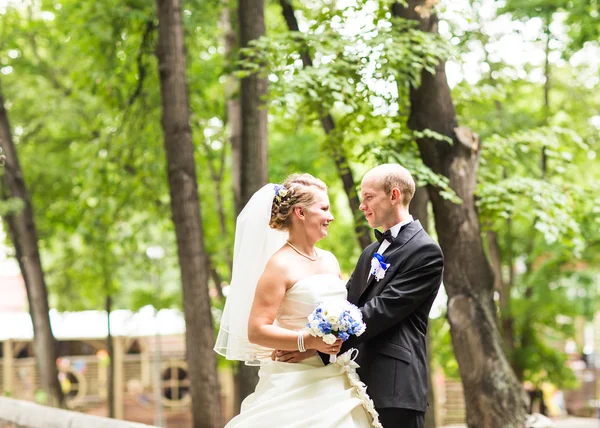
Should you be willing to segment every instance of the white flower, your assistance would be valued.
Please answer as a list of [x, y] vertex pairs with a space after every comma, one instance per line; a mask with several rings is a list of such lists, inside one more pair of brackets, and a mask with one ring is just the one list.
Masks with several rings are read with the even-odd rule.
[[361, 324], [359, 328], [355, 331], [355, 335], [358, 336], [362, 335], [365, 331], [366, 330], [366, 326], [365, 324]]
[[335, 323], [338, 322], [340, 316], [334, 313], [332, 314], [328, 313], [325, 317], [326, 320], [331, 323]]
[[371, 269], [370, 273], [375, 276], [376, 280], [378, 281], [383, 278], [390, 265], [385, 263], [383, 257], [379, 253], [375, 253], [375, 255], [371, 261]]
[[314, 331], [318, 331], [319, 321], [318, 319], [312, 319], [310, 322], [310, 329]]
[[341, 315], [344, 309], [343, 307], [336, 302], [329, 302], [329, 303], [324, 309], [324, 314], [329, 322], [333, 321], [337, 322], [337, 321]]
[[332, 316], [331, 320], [328, 316], [327, 320], [331, 325], [332, 330], [335, 331], [339, 331], [339, 326], [340, 328], [338, 321], [340, 319], [334, 319]]
[[331, 345], [337, 340], [336, 336], [332, 334], [327, 334], [323, 336], [323, 340], [326, 344]]
[[351, 306], [347, 309], [349, 312], [351, 317], [356, 320], [361, 319], [362, 319], [362, 314], [359, 309], [355, 306]]

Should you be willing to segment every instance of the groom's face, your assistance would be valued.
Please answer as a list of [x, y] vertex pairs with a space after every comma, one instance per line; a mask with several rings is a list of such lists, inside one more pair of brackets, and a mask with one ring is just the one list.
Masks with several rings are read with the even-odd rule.
[[363, 211], [367, 221], [372, 228], [377, 228], [383, 226], [387, 219], [393, 211], [393, 206], [391, 202], [391, 197], [385, 193], [381, 182], [375, 178], [365, 178], [361, 184], [361, 191], [362, 201], [359, 208]]

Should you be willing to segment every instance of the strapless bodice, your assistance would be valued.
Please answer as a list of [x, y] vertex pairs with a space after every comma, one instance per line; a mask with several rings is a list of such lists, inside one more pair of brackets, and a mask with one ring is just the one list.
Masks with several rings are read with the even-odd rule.
[[308, 276], [300, 280], [287, 290], [283, 301], [280, 307], [275, 320], [276, 325], [292, 330], [299, 330], [305, 327], [308, 321], [307, 318], [320, 303], [326, 300], [333, 299], [346, 299], [347, 295], [345, 282], [337, 276], [333, 274], [318, 274]]

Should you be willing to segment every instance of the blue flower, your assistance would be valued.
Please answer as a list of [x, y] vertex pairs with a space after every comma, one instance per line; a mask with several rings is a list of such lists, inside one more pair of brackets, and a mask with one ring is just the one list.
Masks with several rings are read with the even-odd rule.
[[390, 265], [384, 262], [384, 258], [380, 253], [375, 253], [371, 261], [371, 268], [370, 273], [375, 276], [376, 280], [378, 281], [383, 278]]
[[347, 331], [348, 331], [349, 334], [354, 335], [359, 331], [361, 330], [362, 324], [353, 320]]
[[342, 339], [342, 341], [346, 341], [349, 337], [349, 334], [346, 332], [343, 331], [338, 334], [338, 337]]
[[318, 327], [322, 333], [327, 334], [331, 333], [332, 328], [331, 324], [327, 321], [325, 320], [321, 320], [318, 326]]
[[286, 196], [288, 192], [284, 185], [276, 184], [274, 186], [274, 190], [275, 196], [280, 202], [280, 198], [282, 198]]
[[377, 253], [375, 253], [373, 257], [373, 258], [377, 259], [378, 262], [382, 264], [384, 264], [384, 258], [381, 254]]

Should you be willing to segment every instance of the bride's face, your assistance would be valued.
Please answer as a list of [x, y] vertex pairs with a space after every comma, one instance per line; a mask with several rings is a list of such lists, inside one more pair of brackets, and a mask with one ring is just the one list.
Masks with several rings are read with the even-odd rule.
[[307, 234], [316, 241], [320, 240], [327, 236], [329, 223], [331, 223], [334, 219], [330, 211], [330, 205], [328, 196], [326, 192], [321, 190], [314, 190], [314, 201], [309, 207], [304, 209], [304, 227]]

